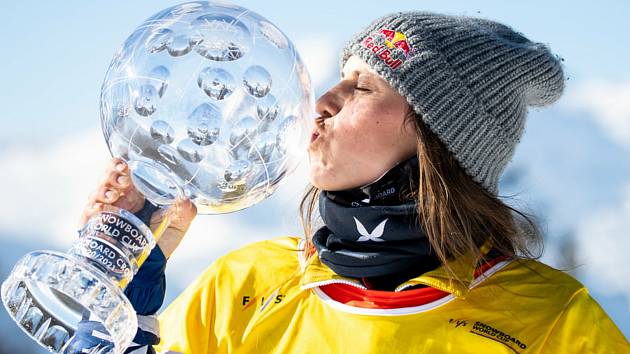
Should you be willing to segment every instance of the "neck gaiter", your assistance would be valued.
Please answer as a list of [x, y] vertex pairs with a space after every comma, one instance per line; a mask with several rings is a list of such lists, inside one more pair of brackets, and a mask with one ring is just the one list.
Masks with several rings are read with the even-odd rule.
[[322, 262], [328, 266], [337, 274], [350, 277], [375, 277], [394, 274], [407, 273], [413, 268], [431, 270], [440, 264], [438, 257], [433, 253], [429, 242], [422, 228], [419, 224], [415, 200], [407, 196], [414, 186], [409, 181], [417, 181], [418, 163], [415, 156], [397, 165], [376, 181], [366, 186], [344, 191], [323, 191], [319, 198], [320, 213], [325, 225], [314, 233], [313, 241]]

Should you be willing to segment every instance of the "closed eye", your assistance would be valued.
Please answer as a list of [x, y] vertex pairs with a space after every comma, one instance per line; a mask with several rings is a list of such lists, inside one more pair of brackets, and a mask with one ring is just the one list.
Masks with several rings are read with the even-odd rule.
[[368, 74], [359, 74], [355, 83], [355, 89], [359, 91], [367, 92], [371, 91], [372, 84], [371, 80], [371, 76]]

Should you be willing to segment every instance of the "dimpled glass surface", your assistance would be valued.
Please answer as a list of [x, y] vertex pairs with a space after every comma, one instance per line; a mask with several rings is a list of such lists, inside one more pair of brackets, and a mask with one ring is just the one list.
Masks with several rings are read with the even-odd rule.
[[201, 214], [212, 214], [231, 212], [251, 206], [273, 193], [284, 178], [304, 159], [313, 104], [313, 98], [309, 75], [292, 42], [272, 23], [256, 13], [230, 3], [190, 2], [168, 8], [149, 18], [130, 35], [114, 56], [106, 75], [101, 91], [101, 121], [106, 140], [112, 154], [126, 160], [131, 168], [134, 184], [147, 198], [159, 204], [170, 204], [178, 196], [190, 197]]

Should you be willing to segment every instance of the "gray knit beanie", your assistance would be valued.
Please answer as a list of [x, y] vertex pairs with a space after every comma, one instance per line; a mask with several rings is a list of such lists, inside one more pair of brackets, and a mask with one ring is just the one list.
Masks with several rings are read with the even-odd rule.
[[527, 106], [543, 106], [552, 103], [561, 96], [564, 86], [564, 77], [560, 58], [552, 54], [544, 44], [531, 41], [508, 26], [490, 20], [463, 16], [453, 16], [424, 12], [398, 12], [381, 17], [353, 37], [344, 48], [342, 56], [342, 67], [351, 55], [356, 55], [366, 62], [408, 101], [418, 115], [449, 149], [469, 176], [493, 195], [498, 195], [498, 178], [510, 160], [524, 130]]

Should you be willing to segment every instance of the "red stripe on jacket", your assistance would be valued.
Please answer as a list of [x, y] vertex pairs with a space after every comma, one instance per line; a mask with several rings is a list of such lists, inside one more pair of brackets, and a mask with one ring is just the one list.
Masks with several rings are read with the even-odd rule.
[[[404, 290], [400, 292], [376, 290], [365, 290], [352, 285], [338, 283], [334, 283], [319, 287], [325, 294], [334, 300], [352, 306], [366, 308], [374, 308], [387, 309], [418, 306], [438, 300], [450, 294], [449, 293], [429, 286], [415, 289]], [[501, 256], [484, 263], [475, 270], [474, 277], [476, 278], [493, 266], [509, 257]]]

